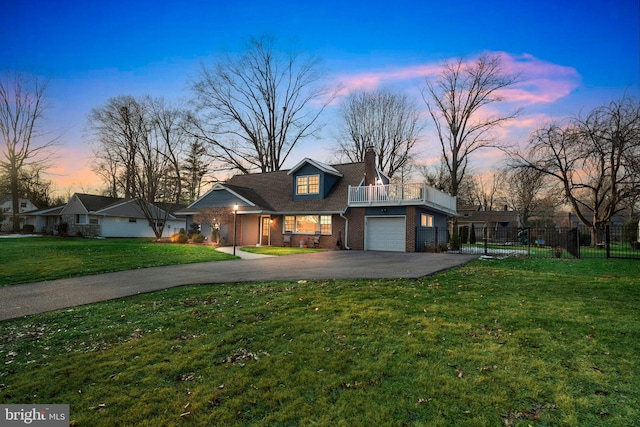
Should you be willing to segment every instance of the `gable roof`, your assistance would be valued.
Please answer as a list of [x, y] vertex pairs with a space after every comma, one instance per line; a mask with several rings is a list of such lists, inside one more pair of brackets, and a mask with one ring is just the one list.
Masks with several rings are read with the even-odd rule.
[[307, 164], [311, 164], [316, 168], [326, 173], [340, 177], [344, 176], [337, 169], [332, 166], [323, 163], [309, 158], [305, 158], [290, 170], [289, 170], [287, 174], [290, 175], [294, 173]]
[[123, 199], [115, 197], [102, 196], [89, 194], [77, 193], [75, 195], [82, 204], [87, 210], [89, 212], [94, 212], [103, 209], [111, 204], [116, 203], [123, 200]]
[[293, 187], [289, 171], [280, 171], [263, 174], [236, 175], [227, 182], [229, 186], [245, 188], [260, 196], [260, 200], [253, 200], [256, 205], [273, 212], [284, 213], [336, 213], [343, 212], [347, 206], [349, 185], [355, 186], [359, 184], [364, 173], [364, 163], [349, 163], [330, 166], [338, 172], [342, 177], [322, 200], [294, 200], [292, 196]]
[[60, 215], [61, 212], [65, 205], [62, 205], [58, 206], [41, 209], [38, 209], [22, 213], [25, 215], [36, 216], [56, 216]]
[[[139, 204], [139, 199], [120, 199], [119, 201], [94, 212], [96, 214], [107, 216], [117, 217], [146, 218], [146, 216]], [[149, 211], [152, 215], [153, 218], [159, 219], [163, 219], [166, 217], [169, 219], [176, 219], [173, 215], [160, 208], [156, 205], [149, 202], [143, 202], [147, 204]]]
[[221, 206], [229, 206], [236, 200], [242, 201], [239, 205], [239, 211], [245, 211], [286, 214], [290, 213], [342, 213], [347, 207], [349, 185], [356, 186], [361, 182], [364, 175], [364, 162], [333, 165], [325, 165], [319, 162], [311, 162], [307, 160], [296, 165], [298, 169], [305, 164], [310, 163], [317, 167], [322, 166], [324, 172], [341, 177], [325, 197], [319, 200], [294, 200], [292, 196], [293, 186], [291, 179], [291, 170], [285, 170], [263, 173], [239, 175], [233, 176], [224, 184], [219, 184], [187, 208], [191, 210], [213, 206], [208, 203], [214, 192], [227, 191], [227, 197], [219, 197], [217, 202], [223, 201]]

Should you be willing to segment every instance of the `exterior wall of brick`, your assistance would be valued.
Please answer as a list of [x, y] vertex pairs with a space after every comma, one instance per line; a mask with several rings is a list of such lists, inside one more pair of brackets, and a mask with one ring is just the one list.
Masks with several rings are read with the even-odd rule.
[[[332, 215], [332, 235], [320, 235], [319, 247], [328, 250], [338, 250], [344, 248], [345, 220], [338, 215]], [[284, 241], [283, 226], [284, 216], [280, 215], [273, 215], [270, 227], [270, 236], [271, 246], [282, 246]], [[299, 247], [302, 239], [304, 239], [307, 246], [311, 247], [315, 236], [307, 234], [292, 234], [291, 247]]]
[[416, 244], [416, 223], [417, 211], [415, 206], [408, 206], [406, 209], [406, 246], [405, 248], [406, 252], [415, 252]]
[[364, 226], [365, 208], [352, 208], [346, 216], [349, 220], [348, 231], [348, 238], [347, 243], [350, 248], [354, 250], [364, 250]]

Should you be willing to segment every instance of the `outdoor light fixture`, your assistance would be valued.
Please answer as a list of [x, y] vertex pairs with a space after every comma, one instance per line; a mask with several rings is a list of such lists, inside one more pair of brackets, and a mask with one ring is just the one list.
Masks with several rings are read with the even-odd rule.
[[235, 257], [236, 253], [236, 246], [237, 226], [237, 218], [238, 204], [234, 204], [233, 208], [234, 220], [234, 226], [233, 245], [233, 254]]

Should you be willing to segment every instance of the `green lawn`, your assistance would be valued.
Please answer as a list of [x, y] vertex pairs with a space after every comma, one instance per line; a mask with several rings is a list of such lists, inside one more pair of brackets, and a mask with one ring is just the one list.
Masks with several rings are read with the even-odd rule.
[[77, 276], [158, 266], [233, 259], [231, 255], [215, 251], [214, 246], [202, 245], [185, 245], [155, 242], [151, 239], [93, 239], [71, 238], [31, 237], [27, 238], [0, 238], [0, 286]]
[[417, 280], [304, 281], [184, 287], [0, 323], [0, 403], [70, 403], [72, 426], [230, 425], [415, 426], [635, 426], [640, 418], [640, 262], [620, 260], [527, 259], [476, 261], [441, 274]]

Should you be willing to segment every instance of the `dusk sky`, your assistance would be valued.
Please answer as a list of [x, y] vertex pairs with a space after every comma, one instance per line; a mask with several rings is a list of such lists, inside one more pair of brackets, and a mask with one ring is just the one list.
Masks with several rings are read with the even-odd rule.
[[[51, 78], [46, 127], [54, 131], [63, 131], [55, 175], [59, 192], [98, 191], [99, 182], [90, 169], [90, 148], [85, 142], [87, 116], [92, 108], [103, 106], [111, 96], [148, 94], [183, 101], [191, 96], [187, 83], [196, 77], [201, 63], [211, 64], [223, 53], [240, 53], [248, 38], [272, 34], [282, 46], [296, 46], [319, 57], [330, 78], [348, 88], [396, 88], [416, 97], [426, 110], [420, 95], [426, 77], [436, 75], [440, 62], [463, 55], [471, 60], [484, 52], [501, 53], [506, 71], [520, 73], [522, 81], [507, 94], [506, 109], [522, 108], [522, 115], [498, 134], [507, 142], [524, 143], [529, 132], [547, 121], [580, 113], [627, 95], [640, 97], [639, 0], [589, 1], [464, 1], [452, 2], [414, 1], [228, 1], [97, 1], [5, 0], [0, 11], [0, 68]], [[290, 166], [307, 156], [322, 161], [331, 161], [332, 131], [329, 126], [320, 140], [307, 140], [289, 157]], [[440, 147], [432, 135], [433, 125], [427, 122], [424, 139], [419, 145], [418, 157], [426, 160], [437, 158]], [[496, 164], [496, 152], [487, 152], [474, 158], [476, 169]], [[333, 122], [337, 107], [328, 108], [326, 121]]]

